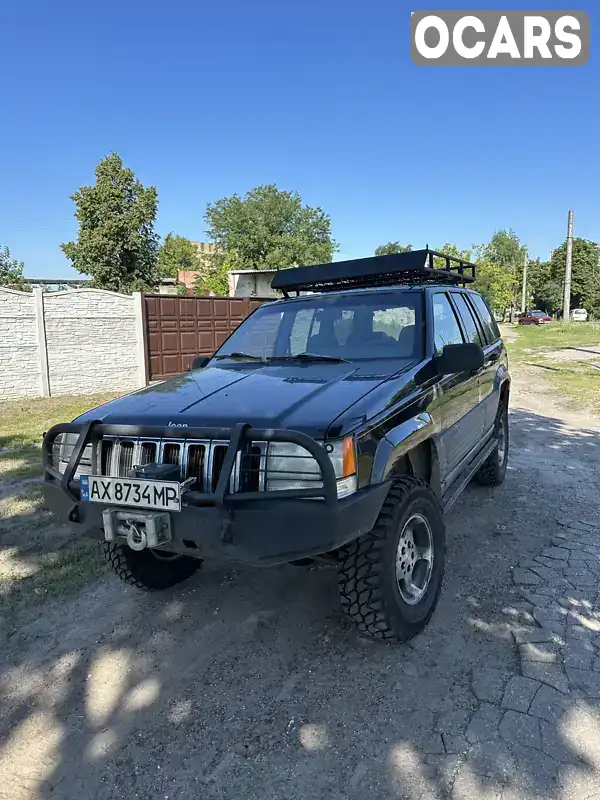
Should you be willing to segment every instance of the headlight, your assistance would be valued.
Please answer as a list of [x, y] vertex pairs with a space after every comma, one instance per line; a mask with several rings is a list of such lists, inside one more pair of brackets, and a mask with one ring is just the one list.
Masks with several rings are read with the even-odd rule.
[[[59, 434], [56, 438], [53, 445], [53, 459], [55, 467], [63, 474], [67, 467], [76, 443], [79, 437], [78, 433], [68, 433], [66, 434]], [[92, 447], [90, 443], [85, 449], [74, 477], [76, 479], [81, 475], [93, 474], [92, 463]]]
[[[290, 443], [270, 443], [268, 451], [266, 467], [266, 491], [312, 488], [322, 487], [322, 479], [318, 463], [303, 447]], [[357, 488], [354, 440], [351, 436], [343, 440], [327, 443], [326, 448], [333, 465], [337, 480], [337, 491], [339, 499], [355, 492]]]

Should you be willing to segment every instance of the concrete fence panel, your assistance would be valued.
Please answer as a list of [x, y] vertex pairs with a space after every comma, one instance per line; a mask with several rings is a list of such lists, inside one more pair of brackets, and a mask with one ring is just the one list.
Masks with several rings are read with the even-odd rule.
[[41, 394], [41, 376], [35, 303], [34, 294], [0, 288], [0, 399], [9, 399], [21, 397], [34, 397]]
[[101, 290], [89, 289], [42, 293], [39, 289], [26, 293], [0, 288], [0, 400], [21, 397], [80, 394], [110, 391], [130, 391], [146, 384], [143, 323], [141, 294], [125, 295]]

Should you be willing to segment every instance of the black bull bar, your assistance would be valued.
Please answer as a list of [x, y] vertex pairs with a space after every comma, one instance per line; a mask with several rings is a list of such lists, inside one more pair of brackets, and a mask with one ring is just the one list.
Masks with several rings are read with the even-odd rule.
[[[227, 450], [214, 492], [202, 492], [189, 489], [182, 496], [185, 505], [203, 507], [224, 507], [247, 501], [277, 499], [321, 498], [329, 507], [338, 505], [336, 474], [333, 465], [323, 445], [308, 435], [297, 431], [282, 429], [265, 429], [253, 428], [247, 423], [238, 423], [231, 428], [201, 427], [163, 427], [111, 424], [97, 420], [78, 423], [67, 423], [55, 425], [45, 434], [43, 442], [43, 457], [44, 477], [45, 481], [58, 483], [63, 491], [75, 502], [80, 502], [80, 483], [74, 477], [86, 447], [92, 444], [92, 465], [97, 463], [97, 447], [104, 436], [177, 440], [211, 440], [228, 441]], [[322, 478], [322, 485], [310, 488], [269, 491], [241, 491], [233, 493], [229, 491], [231, 478], [238, 454], [249, 455], [252, 442], [275, 442], [295, 444], [305, 449], [318, 464]], [[60, 434], [75, 434], [79, 435], [63, 474], [54, 465], [53, 445]]]

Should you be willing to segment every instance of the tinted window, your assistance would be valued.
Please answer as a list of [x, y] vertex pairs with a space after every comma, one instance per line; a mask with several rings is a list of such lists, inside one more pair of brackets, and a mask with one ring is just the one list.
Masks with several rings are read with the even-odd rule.
[[434, 345], [436, 354], [440, 354], [446, 344], [459, 344], [464, 342], [458, 321], [446, 294], [438, 293], [433, 297], [434, 321]]
[[[249, 318], [254, 321], [252, 325], [241, 325], [223, 347], [229, 352], [237, 350], [261, 357], [272, 355], [275, 345], [278, 332], [283, 316], [281, 311], [262, 316], [259, 309]], [[235, 346], [231, 345], [238, 332], [244, 329], [243, 336], [238, 337]]]
[[473, 343], [482, 344], [481, 338], [478, 327], [472, 312], [469, 307], [463, 295], [457, 293], [453, 293], [453, 299], [456, 305], [460, 317], [463, 323], [467, 336], [467, 341]]
[[488, 343], [495, 343], [500, 337], [500, 333], [497, 324], [486, 303], [480, 295], [470, 293], [469, 298], [474, 305], [483, 328]]
[[266, 304], [243, 322], [218, 352], [219, 356], [234, 352], [241, 352], [265, 358], [305, 353], [336, 356], [349, 360], [379, 358], [422, 358], [421, 310], [422, 294], [415, 292], [391, 291], [387, 292], [362, 293], [327, 296], [308, 296], [304, 299], [286, 301], [276, 305]]

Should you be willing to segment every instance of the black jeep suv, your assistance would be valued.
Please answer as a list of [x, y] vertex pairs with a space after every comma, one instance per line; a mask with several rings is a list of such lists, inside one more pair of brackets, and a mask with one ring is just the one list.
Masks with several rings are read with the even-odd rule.
[[48, 506], [63, 519], [103, 541], [107, 559], [119, 576], [142, 589], [164, 589], [194, 574], [204, 558], [219, 557], [258, 566], [327, 558], [338, 562], [342, 607], [361, 631], [383, 639], [407, 640], [420, 631], [432, 615], [441, 587], [445, 557], [444, 513], [474, 477], [482, 484], [500, 484], [507, 465], [509, 379], [506, 352], [493, 316], [481, 296], [464, 288], [475, 276], [475, 265], [428, 250], [280, 271], [272, 282], [285, 298], [265, 304], [248, 317], [211, 358], [197, 358], [188, 373], [110, 402], [48, 432], [44, 440], [44, 486]]

